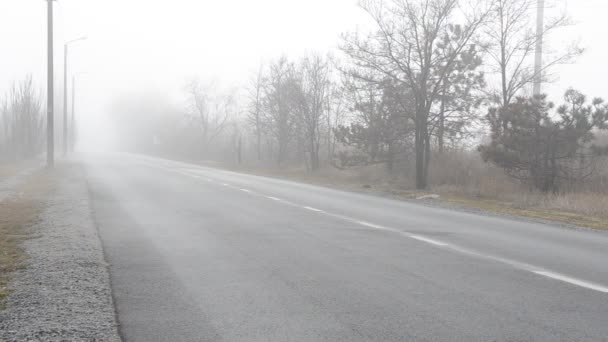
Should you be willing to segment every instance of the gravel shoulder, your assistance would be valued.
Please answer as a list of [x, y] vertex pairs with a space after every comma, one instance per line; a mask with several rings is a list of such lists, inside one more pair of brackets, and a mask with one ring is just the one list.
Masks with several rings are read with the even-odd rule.
[[0, 341], [120, 341], [111, 292], [108, 268], [96, 227], [93, 221], [87, 186], [82, 168], [76, 164], [64, 164], [58, 166], [48, 180], [54, 182], [53, 190], [43, 201], [43, 205], [38, 218], [27, 231], [29, 238], [23, 241], [21, 245], [26, 258], [25, 267], [12, 272], [8, 286], [10, 290], [5, 302], [5, 309], [0, 311]]

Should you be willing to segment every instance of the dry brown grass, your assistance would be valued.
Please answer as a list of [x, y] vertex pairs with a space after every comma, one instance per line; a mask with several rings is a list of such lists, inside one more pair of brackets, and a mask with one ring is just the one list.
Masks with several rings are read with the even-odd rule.
[[584, 192], [586, 193], [573, 193], [551, 196], [546, 197], [539, 205], [542, 208], [569, 211], [586, 215], [600, 217], [608, 220], [608, 195], [597, 193]]
[[570, 208], [563, 210], [552, 208], [544, 208], [540, 206], [522, 206], [515, 203], [496, 200], [447, 195], [442, 200], [461, 206], [471, 208], [475, 208], [492, 212], [525, 217], [537, 219], [564, 223], [576, 226], [597, 229], [608, 230], [608, 219], [602, 216], [588, 215], [576, 212]]
[[[579, 190], [574, 189], [560, 194], [547, 194], [533, 191], [509, 178], [501, 170], [477, 160], [470, 156], [460, 157], [470, 161], [468, 166], [463, 168], [448, 160], [435, 174], [435, 181], [443, 185], [433, 187], [433, 191], [442, 194], [449, 202], [491, 211], [541, 219], [550, 220], [586, 227], [601, 229], [608, 229], [608, 190], [602, 181], [604, 174], [599, 173], [587, 183], [579, 185]], [[460, 181], [454, 182], [444, 181], [450, 173], [467, 174], [466, 181]], [[594, 183], [594, 187], [589, 186]]]
[[0, 308], [2, 305], [2, 300], [8, 293], [7, 284], [9, 279], [10, 273], [25, 266], [26, 258], [21, 247], [21, 242], [30, 236], [28, 229], [37, 219], [43, 207], [43, 199], [52, 190], [52, 183], [53, 173], [46, 170], [40, 170], [27, 177], [27, 179], [14, 190], [17, 195], [0, 202]]
[[556, 195], [532, 191], [506, 176], [503, 171], [482, 161], [476, 152], [451, 152], [441, 157], [436, 157], [431, 164], [430, 182], [433, 186], [429, 191], [418, 191], [413, 189], [413, 178], [406, 164], [397, 166], [398, 173], [389, 176], [384, 166], [379, 165], [347, 170], [339, 170], [326, 168], [312, 174], [301, 168], [290, 168], [280, 169], [269, 167], [248, 168], [244, 167], [231, 169], [255, 174], [293, 179], [310, 183], [358, 191], [390, 194], [405, 199], [415, 199], [422, 195], [433, 193], [440, 194], [442, 201], [446, 201], [454, 205], [500, 213], [560, 222], [597, 229], [608, 229], [608, 186], [606, 181], [608, 168], [586, 183], [578, 186], [580, 190]]
[[23, 160], [25, 161], [4, 162], [0, 160], [0, 180], [13, 176], [17, 174], [26, 168], [32, 167], [37, 165], [37, 161], [33, 160]]

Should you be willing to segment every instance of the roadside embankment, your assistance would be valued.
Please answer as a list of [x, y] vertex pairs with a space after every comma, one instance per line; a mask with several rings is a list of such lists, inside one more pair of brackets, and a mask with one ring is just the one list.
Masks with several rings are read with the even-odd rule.
[[0, 248], [2, 256], [0, 272], [0, 298], [2, 305], [0, 309], [0, 341], [120, 341], [111, 294], [108, 269], [104, 259], [102, 248], [92, 217], [83, 170], [76, 164], [67, 164], [58, 165], [55, 170], [40, 169], [24, 177], [11, 195], [0, 202]]

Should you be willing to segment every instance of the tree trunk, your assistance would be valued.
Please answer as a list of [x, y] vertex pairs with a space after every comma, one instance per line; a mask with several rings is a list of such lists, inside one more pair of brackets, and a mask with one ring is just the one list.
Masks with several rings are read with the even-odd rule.
[[445, 90], [444, 88], [441, 102], [441, 106], [439, 116], [438, 135], [438, 152], [439, 154], [443, 154], [444, 150], [444, 141], [445, 119]]
[[332, 135], [331, 116], [331, 111], [329, 110], [329, 106], [328, 104], [327, 115], [327, 159], [331, 164], [332, 156]]
[[257, 129], [257, 157], [258, 161], [260, 161], [262, 160], [261, 149], [261, 133], [259, 127]]
[[502, 103], [503, 107], [506, 107], [509, 103], [509, 96], [507, 86], [507, 71], [506, 69], [507, 65], [504, 47], [505, 46], [501, 47], [501, 74], [502, 96]]
[[237, 161], [238, 165], [241, 165], [242, 163], [242, 136], [239, 135], [237, 147]]
[[416, 166], [415, 164], [416, 172], [416, 189], [422, 190], [427, 188], [427, 182], [425, 170], [425, 135], [426, 119], [424, 113], [424, 106], [419, 104], [416, 111], [415, 130], [415, 154]]
[[387, 173], [390, 175], [392, 175], [394, 168], [394, 144], [392, 141], [388, 144], [387, 161], [387, 165], [386, 163], [387, 169]]
[[320, 165], [318, 150], [314, 146], [313, 149], [311, 152], [311, 167], [312, 171], [316, 171], [319, 169]]
[[428, 179], [429, 170], [430, 164], [431, 151], [430, 144], [430, 136], [427, 129], [426, 131], [425, 129], [425, 138], [424, 136], [425, 144], [425, 154], [424, 171], [425, 179], [429, 180]]

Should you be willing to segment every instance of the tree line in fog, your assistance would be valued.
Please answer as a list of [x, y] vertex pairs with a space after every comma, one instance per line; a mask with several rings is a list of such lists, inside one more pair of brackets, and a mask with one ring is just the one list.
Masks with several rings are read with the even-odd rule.
[[[127, 147], [133, 150], [195, 160], [213, 160], [240, 164], [276, 166], [281, 168], [298, 167], [314, 172], [322, 168], [350, 169], [375, 165], [384, 167], [387, 174], [406, 174], [418, 189], [428, 188], [434, 161], [464, 151], [472, 151], [527, 186], [546, 192], [555, 192], [593, 176], [608, 150], [598, 137], [607, 128], [608, 106], [600, 99], [592, 99], [570, 88], [561, 99], [550, 99], [545, 95], [532, 95], [532, 85], [554, 81], [554, 66], [574, 62], [583, 51], [575, 44], [559, 49], [549, 48], [548, 44], [559, 30], [572, 24], [566, 14], [547, 16], [542, 32], [536, 30], [536, 0], [364, 0], [359, 4], [372, 23], [371, 30], [347, 32], [342, 35], [337, 51], [331, 54], [311, 53], [299, 58], [281, 56], [261, 64], [242, 89], [223, 89], [220, 84], [190, 81], [182, 89], [186, 103], [178, 107], [152, 99], [123, 98], [115, 103], [112, 113], [122, 121], [119, 129]], [[41, 132], [40, 97], [25, 82], [6, 95], [3, 104], [3, 151], [17, 151], [9, 146], [26, 146], [19, 153], [30, 154], [41, 149], [42, 139], [30, 137], [31, 132]], [[535, 69], [535, 50], [541, 36], [545, 43], [542, 68]], [[30, 101], [18, 94], [23, 91], [30, 95]]]
[[[360, 4], [375, 25], [371, 33], [349, 32], [342, 35], [339, 52], [332, 56], [312, 53], [296, 60], [283, 56], [262, 65], [247, 87], [246, 103], [234, 118], [239, 123], [226, 126], [228, 112], [212, 108], [198, 109], [203, 145], [214, 145], [209, 139], [209, 124], [216, 130], [228, 132], [234, 162], [243, 163], [243, 153], [249, 162], [302, 166], [313, 172], [323, 165], [341, 169], [372, 165], [385, 165], [388, 173], [410, 172], [418, 189], [427, 188], [433, 157], [465, 149], [478, 151], [484, 160], [504, 169], [508, 175], [544, 192], [557, 191], [566, 183], [580, 182], [593, 174], [605, 150], [594, 136], [606, 128], [607, 108], [601, 99], [587, 99], [585, 95], [570, 88], [556, 106], [544, 95], [533, 96], [531, 92], [534, 81], [546, 83], [553, 80], [552, 70], [555, 65], [573, 62], [583, 51], [575, 45], [557, 51], [546, 49], [540, 71], [534, 69], [535, 48], [540, 37], [535, 29], [536, 0], [463, 1], [453, 0], [367, 0]], [[571, 24], [567, 14], [547, 18], [542, 35], [546, 43], [559, 29]], [[201, 104], [200, 95], [192, 96], [193, 103]]]
[[39, 89], [33, 82], [31, 75], [27, 75], [23, 80], [19, 81], [13, 82], [8, 91], [4, 95], [0, 95], [0, 159], [13, 159], [31, 158], [41, 152], [45, 142], [44, 127], [46, 121], [42, 113], [42, 100], [43, 98]]

